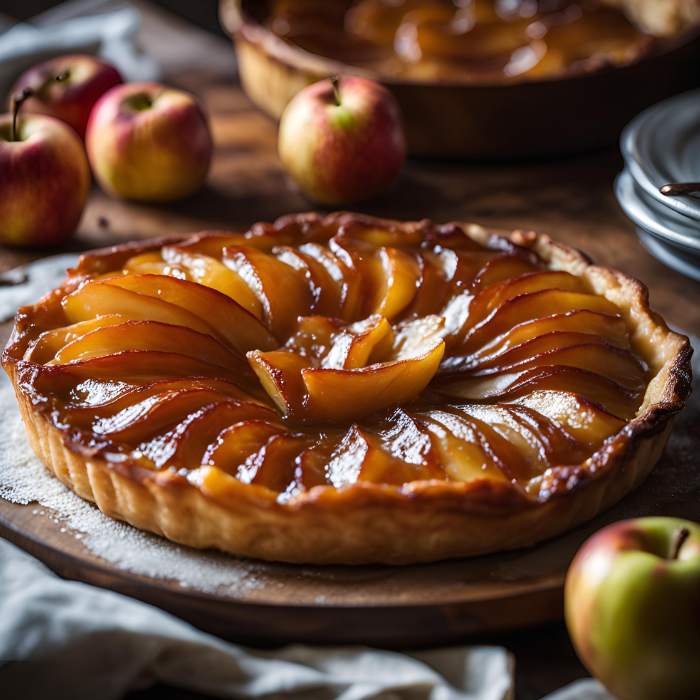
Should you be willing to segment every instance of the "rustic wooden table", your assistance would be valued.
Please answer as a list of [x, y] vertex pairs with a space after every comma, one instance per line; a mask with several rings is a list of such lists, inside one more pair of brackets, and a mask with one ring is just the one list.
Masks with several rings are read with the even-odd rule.
[[[395, 187], [381, 199], [354, 208], [367, 213], [400, 219], [429, 218], [442, 222], [451, 220], [470, 221], [498, 228], [525, 228], [546, 232], [567, 244], [583, 249], [595, 260], [638, 277], [649, 286], [652, 306], [674, 326], [696, 334], [700, 333], [700, 285], [664, 267], [642, 248], [630, 223], [617, 206], [612, 189], [613, 179], [622, 166], [617, 149], [561, 160], [520, 163], [489, 164], [414, 160], [408, 163]], [[216, 151], [206, 188], [190, 200], [167, 206], [138, 204], [113, 200], [94, 187], [78, 232], [68, 246], [60, 250], [41, 251], [0, 249], [0, 272], [46, 255], [101, 246], [169, 233], [213, 229], [244, 230], [257, 220], [271, 220], [283, 214], [307, 210], [312, 206], [288, 185], [276, 154], [276, 125], [249, 102], [236, 82], [233, 50], [228, 42], [203, 32], [143, 2], [136, 3], [144, 20], [139, 41], [162, 64], [164, 81], [195, 93], [203, 102], [210, 116]], [[533, 700], [585, 674], [574, 654], [562, 624], [481, 640], [512, 648], [517, 658], [517, 700]], [[188, 693], [161, 688], [137, 694], [133, 697], [196, 697]]]

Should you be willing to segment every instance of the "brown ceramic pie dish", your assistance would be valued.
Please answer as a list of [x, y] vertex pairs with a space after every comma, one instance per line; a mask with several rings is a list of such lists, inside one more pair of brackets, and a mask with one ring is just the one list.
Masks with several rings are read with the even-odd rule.
[[359, 74], [376, 79], [388, 86], [401, 104], [405, 117], [411, 155], [495, 159], [551, 156], [591, 150], [613, 144], [625, 124], [642, 109], [662, 99], [697, 85], [700, 81], [696, 68], [700, 54], [697, 28], [686, 28], [670, 37], [654, 37], [641, 35], [613, 60], [599, 53], [576, 61], [560, 69], [500, 79], [488, 70], [475, 78], [448, 71], [433, 77], [402, 71], [379, 73], [370, 62], [349, 64], [305, 49], [272, 30], [272, 1], [222, 0], [220, 7], [221, 23], [234, 40], [241, 81], [251, 101], [272, 117], [278, 119], [290, 98], [306, 85], [338, 73]]

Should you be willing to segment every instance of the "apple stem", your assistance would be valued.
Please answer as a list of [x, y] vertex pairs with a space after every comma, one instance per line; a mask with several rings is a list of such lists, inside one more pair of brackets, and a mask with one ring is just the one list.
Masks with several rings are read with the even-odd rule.
[[333, 90], [334, 95], [336, 103], [336, 107], [341, 105], [341, 99], [339, 87], [339, 75], [334, 75], [331, 79]]
[[25, 87], [20, 94], [18, 93], [12, 96], [12, 111], [13, 115], [11, 129], [11, 141], [16, 141], [17, 129], [17, 121], [19, 110], [23, 102], [34, 94], [33, 90], [29, 87]]
[[68, 70], [66, 70], [61, 73], [57, 74], [54, 78], [55, 82], [59, 83], [64, 81], [69, 78], [69, 74]]
[[674, 533], [672, 538], [671, 545], [670, 559], [674, 560], [678, 559], [681, 547], [690, 535], [690, 530], [686, 527], [679, 527]]

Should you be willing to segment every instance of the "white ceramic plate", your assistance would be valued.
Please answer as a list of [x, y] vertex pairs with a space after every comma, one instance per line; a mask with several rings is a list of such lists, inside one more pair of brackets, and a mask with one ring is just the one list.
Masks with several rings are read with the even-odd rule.
[[690, 196], [669, 197], [660, 193], [659, 188], [668, 183], [681, 182], [700, 182], [700, 90], [695, 90], [674, 97], [650, 107], [635, 118], [624, 130], [621, 139], [622, 153], [632, 176], [644, 191], [666, 207], [700, 222], [700, 197]]

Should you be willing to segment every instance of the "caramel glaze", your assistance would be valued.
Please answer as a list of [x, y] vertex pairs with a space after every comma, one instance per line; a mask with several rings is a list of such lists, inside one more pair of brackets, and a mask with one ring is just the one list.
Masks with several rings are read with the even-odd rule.
[[270, 28], [279, 36], [309, 52], [377, 73], [381, 76], [417, 80], [443, 80], [465, 82], [498, 82], [525, 79], [539, 79], [565, 72], [589, 71], [608, 65], [619, 65], [631, 62], [650, 49], [653, 39], [639, 32], [619, 10], [601, 6], [597, 0], [380, 0], [274, 0], [269, 21]]
[[546, 498], [552, 467], [582, 464], [625, 426], [641, 406], [647, 383], [647, 366], [631, 347], [627, 324], [613, 303], [593, 293], [578, 276], [548, 269], [533, 252], [495, 234], [482, 246], [467, 236], [459, 225], [397, 224], [354, 215], [286, 217], [273, 224], [257, 224], [247, 234], [205, 233], [186, 239], [113, 249], [84, 256], [65, 284], [36, 305], [20, 309], [13, 338], [2, 360], [17, 365], [18, 387], [63, 433], [72, 450], [179, 476], [196, 485], [201, 468], [219, 470], [241, 481], [272, 489], [282, 503], [318, 485], [339, 488], [360, 481], [398, 485], [424, 480], [471, 481], [477, 479], [505, 483], [533, 499]]

